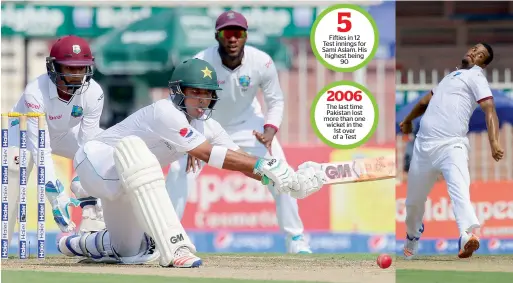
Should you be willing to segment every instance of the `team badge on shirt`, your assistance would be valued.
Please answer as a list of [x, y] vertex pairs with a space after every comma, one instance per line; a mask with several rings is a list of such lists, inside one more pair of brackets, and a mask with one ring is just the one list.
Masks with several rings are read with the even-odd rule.
[[82, 116], [83, 114], [83, 108], [80, 106], [74, 105], [71, 112], [71, 116], [77, 118]]
[[244, 75], [239, 77], [239, 84], [242, 88], [243, 91], [247, 90], [247, 89], [250, 85], [251, 81], [250, 77], [246, 75]]
[[189, 138], [193, 133], [193, 131], [191, 129], [183, 128], [179, 131], [179, 133], [182, 137]]

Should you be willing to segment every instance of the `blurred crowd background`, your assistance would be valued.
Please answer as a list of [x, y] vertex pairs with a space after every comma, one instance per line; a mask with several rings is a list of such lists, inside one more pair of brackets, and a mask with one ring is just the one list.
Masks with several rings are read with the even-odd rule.
[[[58, 36], [73, 34], [90, 39], [96, 59], [96, 70], [94, 78], [103, 86], [106, 97], [106, 105], [102, 121], [103, 126], [108, 127], [118, 122], [139, 108], [168, 95], [167, 84], [170, 72], [175, 64], [216, 43], [214, 39], [214, 24], [217, 17], [226, 7], [168, 7], [130, 6], [116, 7], [103, 4], [98, 6], [84, 4], [80, 0], [80, 6], [68, 6], [71, 2], [62, 1], [60, 6], [39, 6], [2, 2], [2, 82], [2, 92], [9, 94], [2, 96], [2, 111], [8, 110], [18, 98], [26, 83], [46, 71], [44, 61], [51, 45]], [[381, 106], [386, 104], [391, 111], [394, 105], [385, 98], [387, 93], [391, 95], [394, 89], [394, 54], [395, 32], [393, 23], [387, 22], [395, 3], [367, 7], [380, 27], [381, 45], [375, 60], [366, 68], [353, 74], [334, 73], [326, 70], [313, 56], [309, 42], [310, 28], [314, 20], [324, 7], [310, 6], [273, 8], [256, 6], [248, 7], [230, 7], [243, 13], [247, 18], [250, 25], [248, 43], [265, 51], [273, 57], [280, 72], [280, 79], [286, 101], [286, 113], [280, 136], [283, 143], [306, 144], [321, 144], [310, 127], [309, 116], [310, 104], [317, 92], [325, 85], [336, 80], [354, 80], [367, 86], [375, 94]], [[379, 144], [394, 141], [392, 126], [393, 112], [384, 111], [382, 115], [383, 120], [373, 141]]]
[[[214, 26], [216, 18], [225, 10], [231, 9], [244, 13], [249, 23], [248, 43], [267, 52], [275, 61], [285, 99], [285, 114], [278, 136], [290, 164], [294, 166], [308, 160], [325, 162], [395, 153], [394, 113], [395, 69], [395, 2], [369, 1], [360, 5], [372, 15], [379, 29], [379, 47], [375, 57], [369, 65], [353, 73], [337, 73], [329, 71], [316, 60], [311, 49], [309, 39], [311, 26], [318, 14], [326, 8], [318, 6], [317, 1], [302, 2], [300, 6], [271, 7], [255, 5], [247, 6], [173, 7], [171, 2], [152, 2], [151, 7], [143, 1], [120, 3], [73, 1], [31, 4], [26, 2], [2, 2], [2, 112], [9, 110], [21, 94], [27, 82], [46, 72], [45, 59], [53, 42], [60, 36], [73, 34], [87, 38], [90, 42], [96, 59], [95, 80], [101, 84], [105, 93], [105, 105], [101, 121], [102, 127], [109, 127], [125, 118], [129, 114], [154, 101], [169, 96], [167, 88], [170, 72], [175, 64], [214, 44]], [[274, 202], [266, 188], [240, 174], [206, 167], [202, 172], [190, 197], [183, 223], [200, 251], [279, 252], [284, 249], [284, 236], [278, 233]], [[394, 229], [394, 179], [378, 182], [326, 187], [313, 197], [299, 201], [300, 212], [314, 252], [360, 252], [393, 250]], [[380, 111], [380, 121], [374, 137], [362, 148], [342, 151], [327, 147], [316, 137], [310, 124], [310, 105], [319, 90], [337, 80], [357, 81], [367, 87], [375, 95]], [[56, 157], [64, 183], [68, 185], [73, 172], [69, 161]], [[80, 212], [74, 211], [74, 221], [78, 223]]]
[[[485, 42], [491, 45], [494, 51], [494, 60], [485, 71], [494, 95], [501, 128], [500, 134], [501, 144], [505, 150], [505, 158], [499, 162], [494, 161], [491, 154], [483, 112], [478, 108], [471, 119], [469, 137], [471, 147], [470, 158], [471, 198], [482, 223], [481, 235], [485, 240], [480, 251], [484, 253], [513, 252], [513, 246], [500, 239], [513, 239], [513, 130], [513, 85], [511, 73], [513, 66], [513, 1], [445, 1], [411, 2], [396, 2], [397, 39], [396, 114], [397, 124], [406, 116], [420, 97], [427, 93], [448, 73], [453, 71], [469, 48], [480, 42]], [[434, 239], [431, 244], [424, 244], [422, 253], [432, 252], [441, 253], [457, 251], [457, 242], [448, 240], [457, 236], [457, 231], [452, 211], [449, 211], [450, 201], [441, 175], [440, 180], [430, 194], [426, 209], [426, 232], [423, 237]], [[404, 239], [404, 201], [406, 194], [407, 173], [415, 135], [402, 136], [396, 124], [397, 139], [398, 185], [396, 194], [397, 202], [397, 234], [399, 239]]]

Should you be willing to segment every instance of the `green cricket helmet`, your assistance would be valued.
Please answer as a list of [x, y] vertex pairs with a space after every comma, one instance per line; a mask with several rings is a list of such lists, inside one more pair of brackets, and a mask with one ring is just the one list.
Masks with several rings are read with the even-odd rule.
[[[214, 106], [219, 99], [216, 92], [218, 90], [222, 90], [219, 86], [217, 80], [217, 75], [213, 66], [206, 61], [195, 58], [187, 60], [176, 66], [172, 74], [169, 84], [169, 88], [173, 103], [187, 115], [195, 119], [206, 120], [210, 118], [214, 109]], [[187, 108], [185, 105], [185, 95], [182, 91], [183, 87], [188, 87], [201, 89], [212, 90], [212, 96], [211, 101], [206, 109], [203, 109], [205, 114], [207, 114], [199, 118], [190, 116], [187, 112]]]

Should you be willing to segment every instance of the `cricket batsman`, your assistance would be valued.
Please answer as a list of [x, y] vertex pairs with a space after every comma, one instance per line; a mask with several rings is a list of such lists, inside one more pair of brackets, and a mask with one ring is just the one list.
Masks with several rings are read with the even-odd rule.
[[[79, 37], [71, 35], [59, 38], [51, 48], [50, 55], [46, 60], [47, 73], [41, 75], [27, 85], [22, 95], [11, 111], [22, 113], [34, 112], [45, 114], [47, 128], [45, 132], [46, 149], [45, 154], [45, 189], [47, 198], [52, 207], [54, 219], [62, 232], [70, 232], [75, 229], [75, 224], [71, 221], [68, 209], [70, 205], [76, 206], [81, 205], [83, 209], [83, 217], [80, 230], [87, 231], [97, 231], [104, 228], [102, 213], [101, 209], [96, 200], [75, 189], [80, 186], [78, 178], [74, 178], [72, 188], [77, 198], [84, 198], [84, 201], [72, 199], [65, 193], [63, 185], [56, 175], [55, 165], [52, 159], [52, 154], [72, 159], [80, 146], [103, 130], [98, 126], [104, 103], [104, 96], [101, 87], [92, 79], [94, 60], [90, 47], [87, 41]], [[15, 165], [15, 160], [19, 153], [19, 119], [11, 119], [9, 134], [9, 155], [15, 157], [9, 159], [10, 164], [9, 169], [9, 199], [19, 201], [19, 188], [15, 180], [19, 179], [19, 167]], [[38, 137], [38, 119], [27, 119], [27, 146], [29, 158], [28, 167], [28, 173], [37, 161]], [[9, 219], [16, 219], [18, 205], [13, 203], [9, 205]], [[15, 221], [10, 221], [8, 235], [10, 240], [14, 229]]]
[[[217, 74], [223, 90], [217, 92], [220, 99], [216, 106], [216, 111], [212, 113], [214, 119], [219, 122], [234, 142], [247, 153], [260, 157], [285, 159], [283, 150], [275, 136], [278, 131], [283, 118], [284, 104], [283, 96], [274, 62], [268, 54], [254, 47], [246, 45], [248, 25], [245, 17], [240, 13], [233, 11], [228, 11], [221, 14], [216, 21], [215, 36], [218, 44], [199, 52], [195, 57], [206, 61], [213, 65]], [[280, 229], [287, 234], [286, 243], [288, 253], [311, 253], [311, 249], [303, 236], [304, 227], [298, 211], [297, 200], [286, 194], [280, 194], [268, 186], [276, 202], [276, 212]], [[182, 219], [189, 192], [195, 184], [197, 178], [201, 171], [201, 165], [193, 155], [182, 157], [170, 165], [166, 182], [167, 189], [179, 218]], [[262, 90], [268, 111], [265, 117], [256, 96], [259, 89]]]
[[186, 268], [199, 267], [203, 261], [194, 254], [196, 249], [183, 228], [167, 192], [162, 168], [188, 154], [214, 167], [241, 172], [265, 184], [272, 185], [279, 193], [291, 193], [305, 197], [319, 190], [326, 181], [324, 171], [314, 169], [314, 164], [303, 166], [296, 172], [284, 161], [276, 158], [264, 159], [254, 157], [242, 152], [231, 140], [220, 124], [210, 117], [218, 99], [217, 91], [221, 90], [216, 72], [208, 62], [198, 59], [189, 59], [176, 67], [169, 82], [171, 98], [160, 100], [137, 111], [121, 122], [99, 134], [80, 148], [74, 159], [74, 167], [82, 181], [83, 189], [92, 196], [101, 199], [106, 227], [103, 231], [61, 237], [58, 243], [59, 251], [65, 255], [86, 257], [97, 262], [109, 262], [121, 264], [140, 264], [159, 259], [160, 266]]
[[503, 158], [504, 152], [499, 141], [499, 125], [491, 90], [483, 71], [493, 60], [493, 48], [485, 43], [479, 43], [468, 50], [464, 56], [460, 67], [443, 78], [441, 82], [421, 100], [400, 124], [401, 131], [405, 134], [412, 133], [412, 121], [423, 114], [420, 124], [420, 128], [414, 144], [413, 155], [408, 173], [408, 179], [406, 205], [406, 221], [407, 233], [404, 248], [404, 256], [409, 260], [418, 253], [418, 242], [424, 230], [423, 219], [426, 200], [440, 172], [446, 181], [456, 221], [460, 235], [458, 258], [469, 258], [480, 247], [479, 238], [473, 233], [473, 229], [481, 227], [470, 200], [470, 178], [468, 165], [470, 146], [467, 136], [471, 116], [478, 105], [484, 111], [492, 157], [497, 161]]

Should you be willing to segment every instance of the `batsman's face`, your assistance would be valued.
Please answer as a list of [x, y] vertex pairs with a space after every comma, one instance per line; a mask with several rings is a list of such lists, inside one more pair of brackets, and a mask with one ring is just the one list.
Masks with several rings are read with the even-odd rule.
[[219, 42], [227, 54], [231, 57], [237, 57], [240, 55], [243, 48], [246, 42], [247, 38], [247, 31], [239, 27], [228, 27], [218, 32], [218, 38]]
[[490, 55], [485, 47], [481, 44], [477, 44], [470, 48], [466, 53], [462, 60], [465, 64], [466, 61], [469, 65], [475, 65], [482, 66], [486, 65], [484, 63], [486, 60]]
[[200, 118], [204, 114], [211, 102], [213, 97], [213, 91], [204, 89], [194, 88], [189, 88], [187, 87], [182, 90], [185, 96], [185, 101], [184, 101], [188, 114], [195, 118]]

